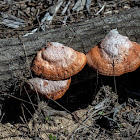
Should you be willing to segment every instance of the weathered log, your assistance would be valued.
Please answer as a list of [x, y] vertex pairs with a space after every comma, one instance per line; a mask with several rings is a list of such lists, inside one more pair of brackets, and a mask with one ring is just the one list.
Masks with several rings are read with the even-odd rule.
[[85, 53], [88, 51], [102, 39], [105, 35], [109, 31], [114, 28], [117, 28], [121, 34], [128, 36], [130, 39], [139, 43], [140, 43], [140, 8], [136, 8], [116, 15], [105, 17], [91, 19], [83, 22], [70, 25], [57, 29], [51, 29], [47, 31], [42, 33], [38, 33], [30, 36], [19, 39], [20, 38], [1, 39], [0, 42], [0, 91], [7, 91], [12, 92], [18, 88], [19, 88], [19, 84], [21, 80], [26, 80], [26, 78], [30, 77], [30, 66], [33, 59], [37, 51], [45, 46], [46, 42], [55, 41], [62, 43], [73, 48], [78, 51], [81, 51]]

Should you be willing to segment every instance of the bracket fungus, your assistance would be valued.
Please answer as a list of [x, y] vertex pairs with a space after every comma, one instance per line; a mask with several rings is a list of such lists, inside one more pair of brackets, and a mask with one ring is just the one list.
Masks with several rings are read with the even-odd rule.
[[69, 87], [70, 85], [71, 80], [71, 76], [75, 75], [76, 74], [83, 69], [86, 63], [86, 55], [80, 52], [78, 52], [69, 47], [63, 45], [63, 44], [56, 42], [50, 42], [52, 43], [47, 43], [46, 47], [41, 50], [37, 52], [37, 56], [35, 58], [31, 67], [32, 70], [35, 74], [36, 75], [40, 77], [41, 78], [33, 78], [28, 80], [27, 83], [32, 91], [35, 91], [42, 95], [44, 95], [47, 99], [51, 99], [49, 98], [56, 100], [62, 97]]
[[120, 35], [117, 30], [118, 29], [114, 29], [110, 31], [100, 43], [99, 45], [93, 48], [86, 54], [87, 58], [87, 62], [89, 66], [98, 71], [100, 74], [108, 76], [119, 76], [125, 73], [134, 71], [135, 70], [140, 66], [140, 45], [135, 42], [131, 42], [128, 37]]
[[70, 86], [71, 78], [64, 80], [55, 81], [47, 80], [40, 78], [31, 78], [33, 79], [29, 79], [27, 82], [27, 83], [32, 91], [35, 91], [44, 96], [48, 99], [51, 99], [49, 98], [56, 100], [62, 97], [65, 93], [69, 87]]
[[63, 44], [55, 42], [50, 42], [52, 43], [47, 43], [46, 47], [41, 50], [37, 52], [37, 56], [36, 56], [31, 69], [32, 69], [33, 72], [40, 77], [50, 80], [59, 80], [66, 79], [76, 74], [80, 71], [82, 70], [86, 63], [86, 55], [80, 52], [76, 51], [69, 47], [63, 45]]

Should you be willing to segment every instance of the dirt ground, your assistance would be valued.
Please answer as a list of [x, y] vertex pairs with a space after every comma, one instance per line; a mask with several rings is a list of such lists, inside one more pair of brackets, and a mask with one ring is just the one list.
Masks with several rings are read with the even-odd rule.
[[[47, 100], [40, 96], [39, 97], [35, 94], [29, 94], [25, 86], [22, 87], [25, 94], [21, 96], [12, 95], [9, 97], [0, 96], [0, 139], [7, 140], [61, 140], [106, 140], [104, 139], [111, 140], [113, 139], [118, 140], [133, 140], [140, 139], [140, 87], [138, 82], [137, 84], [140, 67], [136, 71], [125, 74], [119, 77], [110, 77], [99, 75], [94, 71], [90, 69], [91, 79], [85, 80], [79, 83], [72, 83], [70, 88], [62, 98], [56, 101], [51, 100]], [[93, 0], [87, 4], [87, 2], [83, 0], [82, 6], [77, 0], [74, 1], [70, 0], [26, 0], [4, 0], [0, 2], [0, 39], [5, 39], [21, 36], [27, 36], [37, 32], [42, 32], [54, 28], [58, 28], [93, 18], [106, 16], [116, 14], [120, 12], [140, 5], [140, 2], [136, 0]], [[86, 66], [80, 73], [85, 74]], [[80, 75], [76, 75], [73, 79], [78, 77]]]

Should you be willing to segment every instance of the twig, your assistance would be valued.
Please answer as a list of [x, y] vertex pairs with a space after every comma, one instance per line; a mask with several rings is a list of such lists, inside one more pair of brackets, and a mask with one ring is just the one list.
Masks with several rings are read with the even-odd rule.
[[[0, 93], [3, 93], [1, 95], [5, 96], [9, 96], [18, 100], [22, 101], [26, 103], [31, 104], [31, 102], [29, 102], [20, 98], [17, 97], [3, 92], [1, 90]], [[34, 106], [38, 106], [39, 105], [33, 104]]]
[[25, 91], [29, 99], [34, 110], [35, 111], [36, 111], [35, 107], [27, 91], [25, 85], [24, 87]]
[[74, 135], [79, 129], [83, 128], [81, 126], [84, 125], [85, 125], [86, 121], [88, 121], [93, 115], [99, 111], [104, 109], [108, 107], [106, 106], [107, 107], [103, 107], [96, 110], [87, 117], [80, 125], [80, 126], [77, 126], [79, 127], [75, 129], [71, 137], [72, 137], [72, 140]]
[[96, 16], [103, 11], [104, 7], [105, 9], [106, 2], [105, 2], [101, 9], [95, 14], [93, 15], [97, 15]]
[[72, 115], [72, 116], [76, 122], [78, 122], [78, 118], [77, 120], [78, 116], [77, 115], [72, 113], [64, 107], [61, 105], [56, 101], [52, 99], [49, 99], [54, 102], [59, 106], [65, 110], [67, 112]]
[[6, 113], [3, 113], [0, 119], [0, 123], [1, 123], [3, 118], [5, 114]]

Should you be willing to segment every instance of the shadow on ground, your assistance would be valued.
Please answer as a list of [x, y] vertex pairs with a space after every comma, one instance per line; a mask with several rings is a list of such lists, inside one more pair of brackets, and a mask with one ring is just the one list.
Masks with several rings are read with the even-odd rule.
[[[70, 87], [66, 93], [61, 99], [57, 100], [57, 105], [54, 101], [44, 99], [43, 97], [40, 97], [40, 99], [45, 101], [46, 100], [46, 102], [52, 109], [59, 110], [64, 110], [61, 106], [72, 112], [79, 109], [83, 109], [87, 107], [88, 105], [92, 103], [100, 87], [108, 85], [112, 87], [113, 91], [117, 90], [116, 91], [119, 96], [119, 103], [122, 103], [127, 101], [128, 97], [133, 98], [139, 99], [140, 97], [140, 82], [137, 82], [139, 77], [140, 69], [140, 68], [133, 72], [125, 74], [121, 76], [117, 77], [111, 77], [99, 75], [96, 72], [86, 65], [84, 69], [79, 73], [76, 75], [72, 77], [72, 82]], [[28, 103], [23, 102], [13, 98], [6, 98], [3, 102], [2, 109], [2, 113], [3, 117], [1, 122], [4, 123], [10, 122], [11, 123], [25, 122], [27, 118], [27, 122], [31, 118], [37, 107], [32, 105]], [[30, 98], [29, 100], [29, 97], [24, 95], [23, 97], [19, 96], [20, 95], [15, 96], [23, 99], [31, 103], [30, 99], [31, 99], [33, 103], [37, 105], [37, 99], [36, 94], [34, 94], [30, 93]], [[115, 87], [115, 82], [116, 84], [116, 90]], [[58, 104], [62, 105], [60, 106]]]

